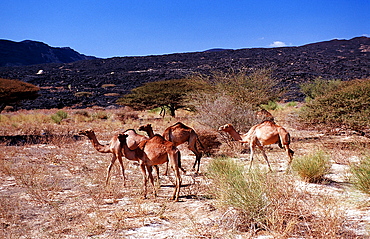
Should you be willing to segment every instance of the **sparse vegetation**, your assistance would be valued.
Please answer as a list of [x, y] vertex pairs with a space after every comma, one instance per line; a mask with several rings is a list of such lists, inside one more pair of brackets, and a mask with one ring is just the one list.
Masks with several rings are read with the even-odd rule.
[[311, 82], [301, 84], [300, 87], [302, 91], [306, 96], [306, 101], [308, 102], [318, 97], [323, 96], [329, 92], [332, 91], [339, 89], [342, 82], [341, 80], [327, 80], [320, 77], [315, 79]]
[[293, 171], [294, 171], [305, 181], [313, 183], [322, 181], [330, 168], [330, 161], [329, 157], [325, 152], [321, 150], [316, 151], [312, 152], [300, 157], [294, 159], [291, 166]]
[[55, 123], [60, 124], [62, 120], [67, 118], [68, 117], [68, 113], [62, 110], [57, 111], [55, 114], [54, 113], [51, 117], [51, 118]]
[[[306, 226], [310, 228], [310, 235], [314, 238], [341, 238], [341, 233], [340, 228], [343, 224], [343, 219], [336, 214], [341, 212], [339, 208], [334, 200], [325, 196], [314, 198], [309, 198], [310, 202], [306, 202], [308, 195], [296, 190], [291, 182], [291, 178], [287, 176], [279, 175], [268, 173], [255, 169], [249, 172], [245, 170], [245, 164], [229, 158], [216, 158], [210, 163], [209, 170], [209, 175], [213, 181], [214, 193], [217, 198], [234, 218], [225, 217], [223, 223], [228, 224], [230, 219], [238, 222], [233, 225], [239, 230], [251, 232], [251, 236], [256, 236], [257, 233], [263, 231], [273, 232], [272, 235], [281, 238], [288, 238], [308, 235], [300, 231]], [[314, 205], [317, 210], [314, 213], [310, 207]], [[331, 211], [335, 213], [327, 213]]]
[[[365, 226], [367, 220], [364, 214], [366, 208], [348, 203], [347, 198], [354, 192], [347, 187], [332, 186], [348, 182], [348, 167], [334, 174], [320, 174], [336, 182], [332, 184], [313, 184], [309, 182], [320, 182], [320, 177], [310, 175], [314, 180], [301, 180], [293, 174], [285, 174], [286, 160], [284, 153], [274, 145], [267, 149], [274, 173], [263, 172], [264, 163], [257, 165], [264, 158], [256, 151], [254, 168], [248, 173], [249, 161], [243, 161], [250, 155], [240, 154], [242, 146], [236, 159], [226, 158], [210, 158], [220, 154], [219, 144], [220, 134], [215, 130], [222, 124], [232, 122], [243, 132], [253, 122], [254, 108], [233, 104], [232, 95], [221, 94], [217, 100], [205, 104], [204, 111], [191, 112], [180, 110], [176, 111], [178, 118], [159, 118], [157, 112], [136, 111], [128, 107], [117, 109], [87, 109], [81, 110], [61, 109], [9, 112], [0, 115], [0, 136], [33, 135], [46, 135], [48, 139], [41, 142], [27, 140], [20, 146], [8, 146], [8, 141], [0, 141], [0, 238], [17, 238], [28, 234], [30, 238], [61, 238], [76, 235], [83, 237], [124, 237], [136, 236], [146, 231], [150, 234], [153, 230], [169, 237], [182, 236], [188, 238], [225, 238], [269, 236], [275, 238], [366, 238]], [[76, 137], [78, 130], [92, 128], [103, 142], [108, 142], [114, 134], [130, 128], [135, 129], [140, 125], [151, 123], [155, 132], [161, 134], [168, 126], [181, 121], [195, 129], [207, 149], [201, 163], [200, 172], [197, 176], [191, 169], [195, 157], [181, 147], [182, 166], [189, 171], [182, 175], [183, 183], [180, 196], [180, 203], [173, 203], [166, 200], [172, 192], [173, 175], [160, 177], [159, 198], [141, 200], [142, 180], [138, 166], [132, 162], [125, 161], [127, 184], [124, 188], [118, 164], [113, 167], [110, 184], [105, 187], [106, 168], [111, 157], [97, 153], [89, 143]], [[356, 138], [350, 134], [342, 143], [343, 136], [324, 136], [321, 132], [296, 129], [293, 107], [270, 111], [292, 135], [292, 147], [296, 152], [293, 163], [304, 161], [302, 157], [311, 155], [321, 159], [334, 152], [336, 156], [336, 166], [361, 166], [353, 163], [353, 155], [359, 155], [370, 143], [366, 137]], [[52, 114], [68, 119], [57, 125], [52, 118]], [[311, 151], [319, 145], [325, 145], [325, 153]], [[328, 167], [325, 163], [317, 163], [317, 168]], [[356, 180], [351, 178], [350, 183], [356, 185]], [[343, 176], [343, 182], [335, 176]], [[218, 114], [212, 107], [218, 108]], [[211, 93], [208, 99], [213, 99]]]
[[370, 194], [370, 156], [365, 156], [359, 163], [355, 164], [351, 164], [352, 182], [355, 188], [365, 193]]
[[24, 82], [17, 80], [13, 80], [0, 78], [0, 114], [4, 108], [8, 105], [15, 105], [19, 103], [20, 101], [28, 99], [34, 99], [38, 97], [38, 93], [39, 89], [38, 87], [29, 83]]
[[[320, 81], [314, 84], [313, 89], [321, 89], [320, 93], [312, 94], [315, 98], [308, 102], [302, 110], [300, 114], [301, 120], [306, 123], [315, 125], [319, 125], [327, 127], [344, 127], [357, 130], [367, 130], [370, 123], [370, 119], [368, 116], [370, 113], [370, 79], [363, 80], [357, 80], [346, 82], [340, 82], [336, 81], [327, 84], [332, 86], [330, 87], [323, 87]], [[311, 91], [316, 92], [316, 90]]]
[[171, 80], [152, 82], [147, 83], [142, 86], [136, 88], [130, 91], [132, 92], [124, 96], [116, 102], [122, 105], [129, 106], [137, 110], [152, 109], [159, 107], [164, 110], [166, 106], [170, 110], [170, 115], [174, 117], [176, 110], [183, 109], [187, 109], [191, 110], [192, 106], [189, 102], [189, 93], [193, 91], [199, 90], [203, 90], [207, 86], [204, 82], [190, 79], [181, 79], [177, 80]]

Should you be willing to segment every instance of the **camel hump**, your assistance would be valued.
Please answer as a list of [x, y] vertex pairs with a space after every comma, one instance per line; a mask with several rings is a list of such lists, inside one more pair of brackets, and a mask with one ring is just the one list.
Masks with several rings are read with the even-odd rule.
[[133, 129], [128, 129], [124, 131], [123, 134], [128, 134], [132, 133], [136, 134], [136, 131]]
[[193, 129], [187, 126], [181, 122], [178, 122], [172, 126], [175, 126], [173, 127], [178, 126], [185, 129]]

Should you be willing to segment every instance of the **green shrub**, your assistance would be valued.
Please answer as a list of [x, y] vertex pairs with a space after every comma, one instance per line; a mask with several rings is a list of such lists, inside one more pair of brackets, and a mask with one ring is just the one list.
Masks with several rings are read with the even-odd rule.
[[326, 80], [322, 78], [318, 77], [320, 78], [316, 78], [313, 82], [304, 83], [300, 85], [300, 87], [302, 91], [306, 96], [308, 101], [317, 97], [325, 95], [328, 92], [335, 90], [339, 88], [341, 83], [341, 80]]
[[248, 173], [245, 173], [245, 170], [242, 164], [232, 160], [233, 159], [221, 157], [215, 159], [210, 163], [208, 171], [209, 171], [209, 176], [214, 180], [214, 184], [218, 186], [215, 191], [216, 196], [223, 204], [235, 207], [247, 215], [248, 219], [251, 221], [264, 223], [268, 215], [267, 214], [266, 208], [270, 201], [266, 197], [266, 193], [268, 189], [268, 185], [266, 181], [266, 175], [258, 170], [252, 170]]
[[325, 92], [327, 93], [319, 96], [307, 103], [305, 107], [303, 107], [299, 114], [301, 121], [308, 124], [319, 125], [332, 128], [333, 127], [345, 127], [357, 130], [362, 130], [370, 125], [370, 79], [365, 80], [355, 80], [348, 82], [341, 82], [340, 87], [338, 87], [334, 90]]
[[103, 111], [96, 111], [98, 112], [94, 112], [92, 115], [92, 118], [95, 119], [104, 119], [104, 120], [109, 118], [109, 114], [107, 112]]
[[56, 114], [51, 115], [51, 118], [55, 123], [60, 124], [62, 120], [67, 118], [68, 117], [68, 113], [62, 110], [60, 110], [55, 113]]
[[370, 194], [370, 157], [365, 157], [360, 163], [351, 165], [350, 172], [351, 170], [352, 176], [352, 182], [355, 188], [356, 188], [365, 193]]
[[280, 106], [279, 106], [277, 102], [273, 101], [270, 101], [266, 104], [262, 104], [261, 107], [262, 109], [269, 110], [276, 110], [282, 107]]
[[328, 155], [321, 150], [316, 151], [293, 160], [291, 167], [293, 171], [297, 173], [302, 179], [308, 182], [312, 182], [313, 183], [323, 181], [324, 177], [328, 172], [331, 166]]

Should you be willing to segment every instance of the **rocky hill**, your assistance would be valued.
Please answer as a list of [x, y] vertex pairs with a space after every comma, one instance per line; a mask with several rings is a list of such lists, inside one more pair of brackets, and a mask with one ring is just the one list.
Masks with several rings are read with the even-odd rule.
[[274, 77], [280, 81], [280, 86], [289, 88], [284, 100], [302, 100], [303, 96], [299, 89], [299, 84], [318, 77], [329, 79], [336, 79], [347, 80], [370, 77], [370, 38], [364, 37], [358, 37], [348, 40], [334, 40], [315, 43], [297, 47], [263, 48], [256, 48], [233, 50], [212, 51], [137, 57], [118, 57], [106, 59], [97, 59], [58, 64], [54, 63], [19, 67], [0, 67], [0, 78], [18, 79], [41, 87], [41, 95], [37, 100], [24, 103], [23, 108], [58, 108], [65, 107], [82, 108], [96, 105], [104, 107], [115, 104], [116, 99], [121, 95], [127, 93], [132, 89], [146, 82], [181, 78], [194, 73], [202, 73], [206, 74], [212, 71], [221, 71], [231, 69], [243, 68], [252, 69], [266, 67], [272, 68]]
[[77, 61], [82, 60], [95, 59], [95, 57], [87, 56], [83, 55], [68, 47], [59, 48], [53, 47], [41, 42], [34, 41], [28, 40], [17, 42], [6, 40], [0, 40], [0, 67], [5, 66], [21, 66], [38, 64], [49, 63], [68, 63]]

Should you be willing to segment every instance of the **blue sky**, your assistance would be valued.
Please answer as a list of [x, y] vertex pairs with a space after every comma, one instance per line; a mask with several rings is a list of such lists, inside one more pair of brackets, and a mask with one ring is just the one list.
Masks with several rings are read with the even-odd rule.
[[201, 51], [213, 48], [239, 49], [244, 48], [283, 46], [298, 46], [310, 43], [335, 39], [349, 39], [359, 36], [370, 36], [370, 0], [253, 0], [234, 0], [230, 1], [212, 0], [179, 1], [175, 0], [70, 0], [1, 0], [0, 5], [0, 38], [14, 41], [31, 40], [40, 41], [54, 47], [70, 47], [83, 54], [106, 58], [116, 56], [134, 56], [159, 55], [173, 53]]

